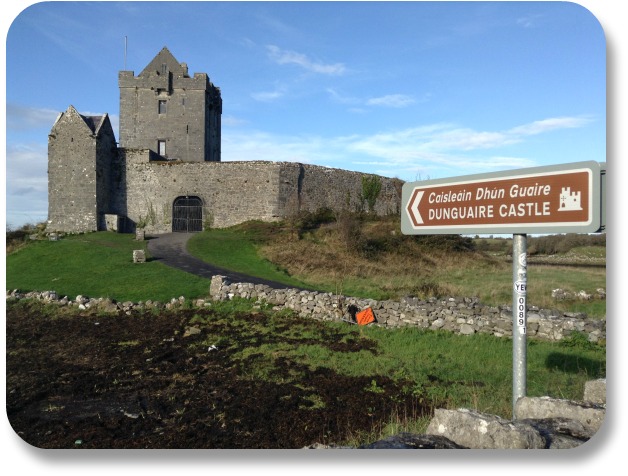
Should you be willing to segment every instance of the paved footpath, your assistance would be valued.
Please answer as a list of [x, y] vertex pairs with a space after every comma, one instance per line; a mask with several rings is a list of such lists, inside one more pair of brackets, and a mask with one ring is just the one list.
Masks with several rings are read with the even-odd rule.
[[210, 279], [215, 275], [219, 275], [226, 276], [231, 282], [243, 282], [257, 284], [263, 284], [278, 289], [292, 287], [287, 285], [223, 269], [207, 263], [191, 255], [187, 251], [187, 243], [194, 233], [168, 233], [166, 234], [152, 235], [145, 237], [148, 241], [147, 246], [149, 252], [152, 260], [159, 261], [166, 265], [182, 270], [195, 275]]

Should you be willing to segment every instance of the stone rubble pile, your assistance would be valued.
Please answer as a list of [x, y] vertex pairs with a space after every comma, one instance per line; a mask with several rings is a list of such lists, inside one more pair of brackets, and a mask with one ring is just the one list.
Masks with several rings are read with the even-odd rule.
[[[589, 441], [601, 428], [604, 421], [606, 408], [606, 379], [599, 379], [586, 382], [583, 401], [576, 401], [546, 397], [523, 397], [518, 399], [515, 405], [515, 419], [509, 420], [497, 416], [464, 408], [454, 410], [436, 409], [432, 418], [424, 434], [402, 433], [359, 447], [359, 449], [553, 449], [566, 449], [575, 448]], [[350, 447], [328, 446], [316, 443], [305, 449], [347, 449]]]
[[[60, 296], [54, 291], [45, 291], [41, 292], [37, 291], [23, 293], [18, 290], [12, 290], [6, 292], [6, 301], [14, 300], [31, 299], [56, 304], [62, 306], [76, 307], [80, 310], [92, 309], [107, 313], [111, 313], [122, 312], [130, 316], [133, 311], [169, 309], [181, 308], [187, 301], [185, 297], [173, 298], [167, 302], [155, 301], [149, 300], [136, 302], [128, 301], [118, 302], [109, 298], [92, 298], [78, 294], [74, 299], [70, 300], [67, 296]], [[195, 307], [204, 307], [212, 305], [208, 300], [200, 299], [196, 299], [192, 301], [191, 305]]]

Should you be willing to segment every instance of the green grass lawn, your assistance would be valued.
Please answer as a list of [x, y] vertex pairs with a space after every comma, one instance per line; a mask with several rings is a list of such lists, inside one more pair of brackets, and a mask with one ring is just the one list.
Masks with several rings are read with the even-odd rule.
[[[118, 300], [166, 300], [182, 295], [188, 298], [208, 295], [209, 280], [174, 269], [155, 261], [138, 264], [132, 263], [132, 250], [146, 248], [146, 242], [135, 241], [133, 235], [107, 232], [97, 232], [66, 237], [56, 242], [41, 241], [33, 242], [6, 257], [7, 289], [34, 290], [40, 291], [51, 290], [70, 297], [80, 294], [96, 297], [108, 297]], [[412, 266], [408, 264], [406, 274], [399, 273], [392, 276], [347, 275], [338, 280], [303, 275], [293, 276], [262, 256], [258, 249], [282, 231], [277, 225], [253, 223], [227, 229], [213, 229], [196, 234], [188, 242], [189, 253], [205, 261], [227, 269], [293, 286], [374, 299], [389, 299], [390, 290], [418, 288], [423, 278], [455, 296], [477, 296], [486, 305], [510, 304], [512, 300], [512, 271], [508, 265], [492, 266], [488, 262], [471, 263], [458, 267], [434, 267], [428, 275], [418, 278], [411, 274]], [[544, 308], [557, 308], [563, 311], [583, 312], [592, 317], [606, 317], [606, 300], [557, 302], [551, 296], [552, 289], [561, 288], [574, 293], [583, 290], [593, 294], [597, 288], [606, 288], [606, 268], [551, 266], [532, 264], [528, 266], [528, 304]]]
[[194, 235], [188, 242], [188, 252], [196, 257], [220, 267], [245, 274], [270, 280], [291, 286], [309, 288], [307, 284], [290, 276], [285, 272], [269, 261], [261, 258], [258, 254], [256, 246], [257, 235], [253, 232], [243, 233], [233, 229], [211, 229]]
[[[453, 408], [466, 407], [506, 417], [510, 417], [512, 389], [512, 340], [479, 334], [467, 336], [409, 328], [395, 329], [349, 326], [342, 323], [320, 323], [347, 333], [347, 339], [371, 339], [377, 341], [377, 355], [370, 352], [332, 352], [327, 344], [318, 345], [311, 326], [284, 326], [279, 312], [260, 332], [289, 333], [289, 342], [298, 341], [298, 345], [288, 346], [279, 340], [242, 350], [244, 359], [248, 351], [267, 357], [254, 359], [260, 367], [251, 370], [251, 374], [263, 378], [274, 373], [264, 366], [274, 363], [278, 355], [287, 355], [307, 367], [328, 367], [349, 375], [385, 375], [410, 385], [409, 390], [441, 407]], [[121, 301], [169, 300], [180, 295], [190, 298], [208, 296], [209, 281], [150, 260], [136, 264], [132, 262], [132, 250], [146, 248], [147, 242], [136, 242], [133, 235], [100, 232], [66, 237], [56, 242], [43, 241], [33, 242], [6, 257], [7, 289], [51, 291], [73, 298], [78, 294], [94, 297], [108, 297]], [[581, 399], [585, 381], [606, 376], [606, 346], [568, 339], [559, 344], [529, 340], [527, 344], [527, 395], [532, 396], [550, 395], [556, 398]], [[292, 279], [271, 263], [257, 256], [258, 235], [238, 234], [231, 230], [212, 230], [195, 235], [190, 242], [191, 252], [220, 266], [279, 280]], [[235, 300], [216, 304], [213, 309], [233, 327], [240, 319], [245, 330], [253, 324], [246, 314], [253, 306], [252, 302]], [[529, 285], [533, 286], [542, 279], [555, 280], [577, 287], [591, 279], [573, 276], [573, 270], [554, 268], [542, 271], [550, 277], [539, 276], [535, 268], [530, 268]], [[449, 278], [464, 281], [478, 281], [478, 277], [461, 272], [461, 276]], [[217, 336], [222, 339], [221, 346], [229, 347], [229, 337]], [[597, 270], [600, 282], [605, 279], [605, 272]], [[495, 281], [488, 280], [489, 287], [497, 286]]]
[[146, 250], [146, 242], [136, 241], [133, 235], [108, 232], [98, 232], [65, 237], [58, 241], [36, 241], [6, 257], [6, 289], [19, 289], [23, 291], [40, 291], [53, 290], [72, 299], [80, 294], [92, 297], [107, 297], [120, 301], [139, 301], [154, 300], [165, 301], [182, 295], [191, 298], [208, 295], [210, 281], [150, 260], [144, 263], [133, 263], [132, 252], [136, 249]]

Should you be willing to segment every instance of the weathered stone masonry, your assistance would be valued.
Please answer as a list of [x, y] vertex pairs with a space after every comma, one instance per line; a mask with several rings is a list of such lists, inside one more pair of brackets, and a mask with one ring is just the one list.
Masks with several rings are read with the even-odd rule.
[[111, 158], [117, 155], [116, 142], [108, 116], [82, 116], [71, 105], [66, 112], [60, 114], [56, 120], [49, 135], [48, 155], [49, 223], [53, 224], [51, 231], [76, 232], [101, 229], [105, 228], [104, 217], [110, 208], [112, 179]]
[[[349, 171], [295, 163], [253, 161], [235, 162], [201, 162], [193, 163], [150, 160], [149, 151], [123, 149], [120, 155], [120, 163], [116, 170], [123, 170], [116, 191], [111, 195], [116, 198], [111, 213], [128, 217], [132, 225], [142, 223], [147, 233], [163, 233], [172, 231], [172, 210], [174, 199], [183, 196], [198, 196], [203, 204], [204, 227], [227, 227], [250, 220], [277, 221], [301, 210], [314, 211], [322, 206], [336, 210], [344, 208], [354, 210], [363, 206], [361, 198], [363, 174]], [[400, 201], [398, 180], [381, 177], [382, 190], [375, 206], [375, 212], [382, 215], [399, 212]]]
[[222, 100], [220, 90], [211, 83], [206, 73], [196, 73], [193, 77], [189, 77], [187, 64], [178, 62], [167, 48], [163, 48], [137, 77], [132, 71], [120, 71], [118, 81], [120, 92], [120, 144], [121, 148], [150, 149], [164, 157], [188, 162], [201, 161], [220, 161]]
[[[343, 296], [330, 293], [292, 289], [274, 289], [266, 286], [249, 283], [231, 283], [223, 276], [214, 276], [211, 281], [210, 295], [213, 300], [229, 300], [235, 298], [254, 299], [271, 304], [277, 309], [291, 309], [302, 317], [331, 321], [349, 318], [348, 307], [353, 304], [359, 309], [372, 308], [379, 326], [391, 328], [404, 327], [415, 327], [427, 329], [448, 331], [466, 335], [481, 333], [502, 337], [512, 336], [512, 311], [510, 306], [488, 306], [483, 304], [476, 298], [449, 298], [423, 300], [416, 298], [406, 298], [398, 301], [392, 300], [381, 301]], [[558, 341], [575, 331], [585, 333], [591, 343], [606, 339], [606, 320], [587, 319], [583, 313], [564, 313], [554, 310], [529, 307], [527, 318], [527, 333], [529, 337], [553, 341]]]
[[[348, 307], [353, 304], [359, 309], [372, 307], [377, 321], [373, 325], [389, 328], [412, 327], [453, 332], [465, 335], [480, 333], [503, 337], [512, 337], [512, 313], [509, 306], [487, 306], [480, 303], [477, 298], [448, 298], [422, 300], [417, 298], [380, 301], [337, 295], [330, 293], [292, 289], [275, 289], [267, 286], [249, 283], [231, 283], [223, 276], [212, 277], [208, 298], [194, 299], [191, 305], [202, 308], [211, 305], [211, 301], [222, 301], [237, 298], [249, 299], [268, 304], [276, 310], [290, 309], [302, 317], [326, 321], [350, 320]], [[528, 337], [558, 342], [575, 331], [585, 333], [591, 343], [606, 340], [606, 319], [589, 319], [582, 313], [564, 313], [554, 310], [528, 307]], [[103, 298], [92, 298], [80, 295], [71, 300], [52, 291], [22, 293], [18, 290], [7, 291], [6, 300], [33, 299], [70, 306], [74, 305], [84, 309], [91, 308], [106, 312], [121, 312], [129, 314], [134, 310], [151, 309], [174, 309], [184, 304], [189, 305], [184, 297], [174, 298], [166, 303], [149, 301], [139, 303], [127, 302], [118, 302]]]
[[[186, 63], [179, 63], [165, 47], [137, 77], [132, 71], [121, 71], [119, 75], [120, 101], [120, 142], [118, 147], [107, 115], [95, 117], [81, 115], [71, 105], [56, 121], [49, 136], [49, 205], [48, 232], [82, 232], [108, 230], [135, 232], [138, 227], [149, 233], [182, 231], [174, 224], [186, 219], [177, 208], [180, 199], [195, 201], [194, 229], [184, 231], [199, 231], [208, 227], [227, 227], [250, 220], [276, 221], [302, 211], [313, 211], [325, 207], [338, 211], [365, 208], [362, 196], [362, 173], [297, 163], [251, 161], [221, 162], [220, 154], [222, 101], [219, 88], [213, 85], [204, 72], [190, 77]], [[400, 212], [401, 180], [381, 177], [382, 189], [373, 211], [380, 215]]]

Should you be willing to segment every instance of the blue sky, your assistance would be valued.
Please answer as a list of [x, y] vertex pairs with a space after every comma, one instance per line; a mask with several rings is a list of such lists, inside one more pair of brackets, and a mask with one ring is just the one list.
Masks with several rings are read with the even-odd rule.
[[54, 2], [34, 3], [14, 15], [6, 36], [6, 220], [11, 227], [47, 220], [47, 136], [58, 113], [72, 105], [83, 114], [109, 113], [117, 135], [119, 104], [118, 71], [125, 69], [139, 73], [165, 45], [180, 62], [187, 62], [191, 74], [204, 71], [223, 93], [222, 161], [243, 160], [295, 161], [373, 173], [413, 181], [586, 160], [606, 161], [606, 39], [598, 18], [580, 4], [565, 2], [416, 2]]

